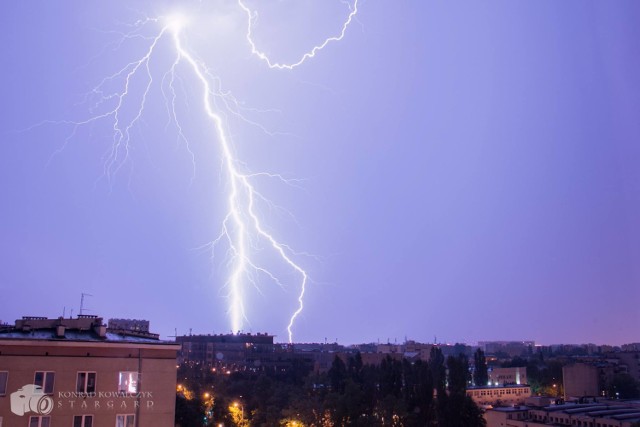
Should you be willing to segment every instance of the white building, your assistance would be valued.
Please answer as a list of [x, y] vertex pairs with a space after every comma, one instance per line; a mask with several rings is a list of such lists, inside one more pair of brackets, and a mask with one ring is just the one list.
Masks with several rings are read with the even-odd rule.
[[507, 405], [522, 404], [527, 398], [531, 396], [531, 390], [530, 385], [523, 385], [494, 386], [472, 387], [468, 388], [466, 393], [473, 399], [475, 403], [481, 406], [494, 405]]

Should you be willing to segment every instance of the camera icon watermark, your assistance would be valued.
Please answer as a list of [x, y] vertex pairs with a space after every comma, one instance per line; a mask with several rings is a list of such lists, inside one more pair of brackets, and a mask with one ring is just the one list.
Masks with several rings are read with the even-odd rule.
[[54, 402], [52, 398], [44, 394], [41, 386], [32, 384], [28, 384], [23, 386], [15, 392], [10, 395], [11, 412], [19, 416], [22, 416], [26, 413], [33, 412], [39, 415], [47, 415], [51, 413], [54, 406]]

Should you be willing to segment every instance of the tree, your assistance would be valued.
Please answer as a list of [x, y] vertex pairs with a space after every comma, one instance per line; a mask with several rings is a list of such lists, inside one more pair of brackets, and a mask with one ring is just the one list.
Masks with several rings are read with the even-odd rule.
[[362, 375], [363, 363], [360, 351], [357, 351], [354, 357], [348, 357], [348, 369], [349, 375], [356, 383], [361, 383], [362, 380], [361, 373]]
[[429, 366], [430, 364], [434, 388], [438, 397], [445, 394], [446, 386], [446, 370], [444, 364], [445, 359], [440, 348], [433, 346], [430, 352]]
[[419, 360], [413, 365], [414, 389], [414, 393], [412, 397], [412, 402], [413, 406], [412, 411], [414, 415], [415, 419], [414, 425], [422, 426], [426, 425], [431, 416], [430, 410], [432, 406], [433, 398], [433, 380], [428, 363]]
[[609, 385], [608, 391], [610, 397], [624, 399], [635, 398], [640, 397], [640, 388], [638, 383], [632, 376], [627, 373], [619, 373], [615, 374]]
[[388, 356], [386, 356], [382, 361], [379, 369], [380, 373], [380, 391], [383, 398], [391, 394], [395, 397], [399, 397], [402, 390], [403, 383], [402, 372], [402, 363]]
[[328, 374], [332, 391], [338, 393], [343, 393], [344, 391], [347, 373], [347, 369], [345, 364], [340, 357], [336, 355], [328, 372]]
[[199, 400], [195, 399], [188, 400], [182, 394], [177, 394], [176, 398], [175, 417], [175, 424], [182, 427], [203, 425], [203, 421], [205, 418], [204, 408], [200, 404]]
[[442, 396], [438, 395], [439, 425], [446, 427], [456, 427], [460, 426], [471, 427], [484, 427], [486, 424], [481, 411], [470, 397], [466, 395], [466, 389], [469, 378], [470, 380], [468, 359], [465, 355], [461, 354], [456, 357], [450, 356], [447, 358], [448, 378], [448, 395]]
[[474, 369], [473, 378], [475, 386], [486, 386], [488, 382], [488, 369], [485, 354], [479, 347], [474, 354]]
[[468, 359], [462, 354], [456, 357], [450, 355], [447, 360], [448, 374], [448, 390], [450, 396], [456, 395], [461, 396], [466, 395], [467, 379], [468, 381], [469, 374]]

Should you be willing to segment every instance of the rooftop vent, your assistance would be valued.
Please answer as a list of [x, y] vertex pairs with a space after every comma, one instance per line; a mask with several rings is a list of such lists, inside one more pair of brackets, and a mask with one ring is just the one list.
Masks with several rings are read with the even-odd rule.
[[64, 338], [66, 329], [64, 325], [58, 325], [56, 328], [56, 337], [60, 338]]

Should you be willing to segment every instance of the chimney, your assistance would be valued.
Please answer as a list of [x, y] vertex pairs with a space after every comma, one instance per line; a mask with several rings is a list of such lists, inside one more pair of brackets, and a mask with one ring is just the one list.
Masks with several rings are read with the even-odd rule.
[[106, 330], [108, 328], [104, 325], [99, 324], [94, 326], [94, 331], [98, 336], [102, 338], [106, 337]]
[[65, 336], [65, 331], [66, 327], [63, 325], [59, 325], [57, 326], [56, 327], [56, 337], [60, 338], [64, 338]]

